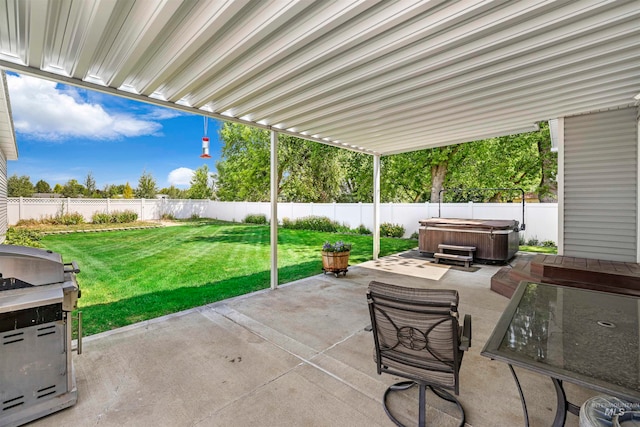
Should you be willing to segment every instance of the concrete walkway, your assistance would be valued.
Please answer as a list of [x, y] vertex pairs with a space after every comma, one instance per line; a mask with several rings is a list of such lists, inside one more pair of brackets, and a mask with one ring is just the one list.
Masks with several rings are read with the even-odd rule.
[[[481, 357], [480, 352], [509, 300], [489, 290], [490, 277], [500, 268], [493, 266], [465, 269], [431, 264], [427, 259], [410, 252], [351, 267], [346, 277], [314, 276], [282, 287], [275, 291], [264, 291], [85, 338], [83, 355], [74, 356], [79, 399], [75, 406], [35, 422], [36, 426], [391, 426], [381, 404], [383, 391], [398, 378], [377, 375], [372, 357], [372, 334], [363, 330], [370, 322], [365, 296], [367, 283], [373, 279], [408, 286], [458, 289], [460, 296], [460, 312], [473, 316], [473, 343], [462, 364], [460, 400], [465, 408], [468, 426], [487, 427], [523, 425], [521, 404], [507, 365]], [[550, 379], [518, 370], [526, 394], [532, 426], [549, 426], [554, 416], [555, 396]], [[428, 413], [432, 426], [457, 426], [455, 406], [428, 395]], [[405, 423], [417, 418], [417, 392], [413, 390], [392, 400], [394, 407], [407, 416]], [[594, 393], [566, 384], [569, 400], [579, 403]], [[567, 426], [578, 426], [577, 417], [568, 414]]]

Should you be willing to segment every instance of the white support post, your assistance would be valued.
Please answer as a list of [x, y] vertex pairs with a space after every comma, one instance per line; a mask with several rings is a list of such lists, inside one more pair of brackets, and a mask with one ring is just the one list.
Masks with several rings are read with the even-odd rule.
[[557, 255], [564, 255], [564, 196], [565, 198], [564, 189], [564, 171], [565, 167], [564, 162], [564, 117], [558, 118], [558, 156], [557, 163], [558, 167], [557, 176], [558, 218]]
[[377, 261], [380, 251], [380, 155], [376, 153], [373, 157], [373, 233], [373, 259]]
[[271, 212], [270, 219], [270, 226], [271, 270], [270, 289], [277, 289], [278, 285], [278, 272], [277, 253], [278, 231], [277, 199], [278, 197], [278, 184], [277, 179], [278, 173], [278, 159], [277, 155], [278, 135], [275, 131], [271, 130], [270, 133], [270, 205]]

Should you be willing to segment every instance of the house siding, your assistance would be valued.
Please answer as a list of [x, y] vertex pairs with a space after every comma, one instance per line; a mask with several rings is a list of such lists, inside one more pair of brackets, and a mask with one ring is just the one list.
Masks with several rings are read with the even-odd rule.
[[637, 258], [638, 157], [637, 108], [627, 108], [564, 118], [564, 125], [564, 250], [563, 255], [617, 261], [635, 262]]

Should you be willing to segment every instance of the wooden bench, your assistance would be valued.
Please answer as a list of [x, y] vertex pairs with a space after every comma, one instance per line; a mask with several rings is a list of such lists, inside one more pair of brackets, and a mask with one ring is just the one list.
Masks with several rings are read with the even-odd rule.
[[[469, 267], [473, 260], [473, 254], [476, 250], [476, 247], [467, 246], [463, 246], [443, 244], [439, 244], [438, 246], [440, 253], [434, 253], [434, 256], [436, 263], [439, 263], [440, 259], [446, 259], [448, 260], [464, 262], [465, 267]], [[445, 252], [445, 251], [466, 252], [469, 254], [467, 255], [455, 254]]]

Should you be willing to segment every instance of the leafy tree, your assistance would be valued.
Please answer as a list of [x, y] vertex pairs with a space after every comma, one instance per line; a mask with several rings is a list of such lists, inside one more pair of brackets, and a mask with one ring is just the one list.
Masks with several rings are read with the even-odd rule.
[[53, 191], [54, 193], [58, 194], [62, 194], [64, 190], [64, 188], [61, 184], [58, 183], [54, 186]]
[[[540, 131], [500, 137], [475, 142], [468, 144], [470, 150], [469, 154], [448, 177], [448, 183], [449, 187], [474, 188], [520, 188], [529, 193], [541, 193], [540, 188], [543, 181], [543, 163], [545, 163], [540, 151], [547, 140], [550, 149], [548, 129], [544, 123]], [[508, 201], [520, 196], [519, 192], [499, 191], [493, 191], [475, 195], [476, 201], [490, 201], [495, 202]], [[556, 158], [550, 155], [546, 162], [549, 169], [548, 182], [555, 181], [555, 172], [550, 163], [556, 164]], [[469, 194], [464, 199], [459, 201], [465, 201], [469, 198]]]
[[141, 198], [154, 198], [158, 191], [157, 187], [156, 182], [151, 173], [143, 172], [139, 179], [138, 186], [135, 193], [136, 197]]
[[236, 200], [257, 201], [269, 201], [270, 158], [269, 147], [269, 136], [268, 132], [256, 128], [233, 123], [225, 123], [219, 133], [224, 144], [222, 148], [222, 160], [216, 163], [219, 178], [218, 185], [218, 199], [230, 201]]
[[132, 199], [134, 198], [134, 194], [133, 190], [128, 182], [127, 182], [124, 187], [122, 192], [123, 198], [128, 199]]
[[161, 189], [158, 194], [163, 194], [167, 195], [170, 199], [184, 199], [188, 198], [188, 190], [186, 190], [180, 189], [172, 185], [171, 187]]
[[[283, 201], [326, 202], [337, 200], [341, 192], [341, 185], [345, 175], [344, 161], [346, 152], [337, 148], [281, 134], [278, 145], [278, 171], [277, 175], [279, 199]], [[268, 131], [226, 122], [220, 132], [224, 145], [222, 151], [223, 160], [217, 163], [218, 174], [217, 195], [221, 200], [267, 201], [270, 197], [270, 137]]]
[[188, 191], [188, 195], [190, 199], [209, 199], [213, 196], [212, 179], [211, 174], [207, 165], [206, 164], [195, 170], [190, 182], [191, 186]]
[[62, 192], [61, 194], [65, 197], [69, 197], [73, 198], [81, 196], [85, 193], [85, 189], [83, 185], [79, 183], [76, 179], [69, 179], [62, 188]]
[[547, 122], [540, 123], [540, 136], [537, 140], [538, 155], [541, 171], [541, 177], [537, 192], [540, 202], [557, 202], [557, 174], [558, 170], [557, 153], [551, 151], [551, 142], [549, 126]]
[[36, 183], [35, 188], [35, 192], [38, 193], [50, 193], [53, 191], [52, 190], [49, 184], [45, 181], [41, 179]]
[[34, 187], [31, 181], [29, 176], [25, 175], [19, 177], [15, 174], [8, 178], [7, 185], [7, 193], [9, 197], [31, 197], [34, 193]]
[[92, 174], [92, 172], [89, 172], [86, 177], [84, 183], [84, 195], [87, 197], [93, 197], [97, 191], [96, 182]]
[[[367, 154], [343, 150], [342, 163], [343, 172], [344, 176], [341, 183], [341, 190], [336, 201], [346, 203], [355, 203], [359, 202], [366, 203], [371, 203], [373, 200], [373, 157]], [[383, 158], [380, 162], [384, 162], [387, 158]]]
[[124, 192], [125, 185], [118, 185], [108, 184], [103, 187], [102, 193], [103, 197], [108, 198], [113, 198], [122, 195]]

